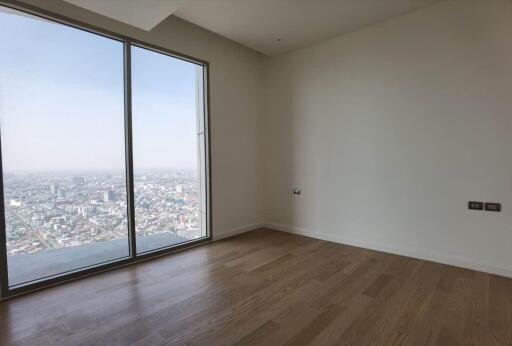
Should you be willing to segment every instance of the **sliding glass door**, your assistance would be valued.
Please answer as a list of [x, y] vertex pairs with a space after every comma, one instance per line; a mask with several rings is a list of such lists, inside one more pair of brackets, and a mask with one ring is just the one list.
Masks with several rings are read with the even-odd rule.
[[188, 244], [209, 239], [208, 224], [208, 164], [205, 98], [206, 64], [110, 35], [84, 30], [82, 26], [65, 24], [0, 5], [0, 126], [3, 205], [1, 209], [0, 250], [0, 275], [2, 297], [80, 275], [83, 271], [92, 272]]

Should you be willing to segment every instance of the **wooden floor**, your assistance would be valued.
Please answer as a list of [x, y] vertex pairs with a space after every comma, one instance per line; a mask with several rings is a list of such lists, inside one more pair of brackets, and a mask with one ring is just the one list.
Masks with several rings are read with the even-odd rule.
[[98, 275], [0, 303], [0, 345], [7, 345], [224, 345], [431, 345], [512, 345], [512, 279], [457, 268], [268, 230], [259, 230], [253, 232], [151, 261]]

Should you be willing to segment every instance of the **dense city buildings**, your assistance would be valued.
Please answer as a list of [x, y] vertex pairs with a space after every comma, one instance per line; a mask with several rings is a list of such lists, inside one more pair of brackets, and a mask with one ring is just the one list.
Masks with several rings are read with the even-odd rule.
[[[126, 181], [124, 173], [90, 172], [92, 173], [46, 173], [4, 174], [4, 186], [8, 255], [31, 253], [43, 250], [82, 245], [128, 237], [126, 189]], [[156, 234], [171, 233], [187, 239], [195, 239], [201, 237], [200, 216], [200, 197], [198, 177], [194, 171], [146, 171], [135, 175], [134, 180], [136, 229], [139, 236], [150, 236]]]

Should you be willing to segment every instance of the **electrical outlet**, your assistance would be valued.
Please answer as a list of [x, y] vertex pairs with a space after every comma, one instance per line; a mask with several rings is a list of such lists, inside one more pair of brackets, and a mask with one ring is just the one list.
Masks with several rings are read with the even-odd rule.
[[469, 201], [468, 204], [468, 209], [473, 210], [483, 210], [484, 208], [484, 203], [479, 201]]
[[488, 211], [497, 212], [501, 212], [501, 203], [496, 203], [486, 202], [485, 205], [485, 210]]

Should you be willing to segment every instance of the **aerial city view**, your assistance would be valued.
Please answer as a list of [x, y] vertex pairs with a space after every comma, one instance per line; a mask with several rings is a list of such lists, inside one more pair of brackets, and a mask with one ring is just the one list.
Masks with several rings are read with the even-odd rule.
[[[128, 233], [127, 222], [126, 183], [124, 173], [91, 173], [82, 174], [46, 173], [4, 174], [4, 183], [5, 209], [7, 233], [7, 249], [8, 255], [31, 253], [43, 250], [60, 248], [126, 238]], [[201, 237], [200, 217], [200, 200], [198, 179], [195, 171], [154, 171], [140, 172], [134, 176], [134, 186], [136, 225], [137, 234], [144, 236], [169, 232], [188, 239], [195, 239]]]
[[[7, 283], [13, 287], [114, 263], [167, 249], [207, 235], [206, 192], [202, 190], [206, 154], [204, 150], [205, 138], [202, 94], [204, 70], [202, 65], [130, 44], [130, 61], [124, 59], [126, 46], [119, 40], [45, 20], [14, 10], [0, 11], [0, 127], [4, 214], [6, 246], [8, 274]], [[133, 169], [134, 226], [131, 230], [125, 169], [127, 161]], [[130, 91], [131, 131], [127, 130], [126, 114], [128, 103], [125, 96]], [[125, 73], [129, 69], [132, 79], [126, 84]], [[129, 140], [131, 153], [126, 155]], [[0, 233], [3, 242], [3, 228]]]

